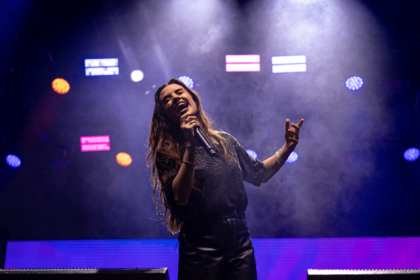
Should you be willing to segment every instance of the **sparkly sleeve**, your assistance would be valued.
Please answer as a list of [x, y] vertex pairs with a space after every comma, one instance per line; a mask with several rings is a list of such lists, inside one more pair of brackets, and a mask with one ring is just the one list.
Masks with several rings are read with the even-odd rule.
[[158, 173], [159, 181], [161, 185], [161, 189], [165, 194], [168, 202], [172, 204], [175, 203], [174, 197], [172, 189], [172, 184], [177, 174], [178, 173], [174, 170], [169, 168], [170, 165], [167, 163], [162, 162], [162, 161], [158, 153], [158, 159], [157, 157], [156, 165]]
[[230, 139], [235, 148], [236, 153], [239, 164], [242, 170], [243, 180], [252, 184], [256, 186], [260, 186], [261, 185], [264, 173], [264, 167], [262, 162], [257, 159], [253, 159], [245, 150], [242, 146], [233, 136], [229, 135], [231, 139]]

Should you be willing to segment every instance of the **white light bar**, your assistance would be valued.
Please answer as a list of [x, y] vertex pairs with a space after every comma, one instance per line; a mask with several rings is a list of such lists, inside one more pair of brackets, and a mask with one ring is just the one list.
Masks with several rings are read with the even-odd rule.
[[118, 58], [107, 58], [103, 59], [85, 59], [85, 75], [88, 76], [100, 76], [115, 75], [119, 75]]
[[115, 75], [119, 75], [119, 67], [92, 67], [88, 68], [85, 68], [85, 75], [88, 76], [98, 76]]
[[302, 72], [306, 72], [307, 70], [306, 59], [306, 55], [297, 55], [293, 56], [273, 56], [272, 59], [272, 73], [281, 73]]
[[226, 55], [226, 63], [260, 63], [260, 55]]
[[306, 55], [297, 55], [295, 56], [273, 56], [272, 59], [272, 63], [273, 65], [278, 64], [293, 64], [306, 63]]
[[260, 65], [258, 64], [226, 64], [226, 72], [259, 72], [260, 70]]
[[118, 66], [118, 58], [108, 58], [104, 59], [85, 59], [85, 67], [107, 67]]
[[260, 70], [260, 55], [226, 55], [226, 72], [259, 72]]
[[285, 64], [281, 65], [273, 65], [272, 68], [272, 73], [280, 73], [297, 72], [305, 72], [307, 71], [307, 67], [306, 64]]

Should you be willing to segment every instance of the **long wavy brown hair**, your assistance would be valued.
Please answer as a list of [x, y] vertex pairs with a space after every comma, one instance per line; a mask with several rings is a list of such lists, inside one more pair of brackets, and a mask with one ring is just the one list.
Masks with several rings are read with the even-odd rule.
[[[226, 148], [226, 140], [218, 133], [214, 129], [211, 121], [204, 112], [198, 93], [188, 87], [183, 83], [177, 79], [172, 79], [167, 83], [158, 88], [154, 96], [155, 104], [148, 141], [148, 147], [146, 161], [147, 166], [151, 168], [151, 177], [153, 188], [153, 199], [157, 209], [160, 218], [163, 212], [163, 218], [172, 234], [179, 232], [181, 222], [174, 214], [173, 205], [170, 204], [166, 196], [165, 182], [169, 175], [178, 172], [181, 165], [184, 141], [178, 138], [182, 133], [180, 127], [173, 122], [165, 112], [159, 101], [160, 94], [165, 87], [171, 84], [177, 84], [181, 86], [191, 95], [197, 106], [197, 118], [201, 125], [202, 131], [205, 135], [218, 149], [218, 154], [228, 160], [234, 160], [233, 155]], [[158, 197], [160, 197], [161, 207], [158, 202]]]

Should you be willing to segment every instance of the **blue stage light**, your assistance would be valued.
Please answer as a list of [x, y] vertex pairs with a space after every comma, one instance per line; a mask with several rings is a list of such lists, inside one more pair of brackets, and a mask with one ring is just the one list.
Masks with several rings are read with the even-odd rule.
[[192, 89], [194, 88], [194, 82], [191, 77], [185, 76], [181, 76], [177, 79], [179, 80], [185, 84], [187, 86]]
[[15, 168], [19, 167], [21, 164], [21, 160], [16, 156], [11, 154], [7, 156], [6, 159], [7, 164], [12, 167]]
[[253, 159], [257, 159], [258, 157], [257, 153], [253, 150], [249, 149], [246, 150], [246, 151]]
[[359, 90], [363, 87], [364, 82], [362, 78], [358, 76], [353, 76], [349, 78], [348, 78], [345, 83], [346, 87], [350, 90], [354, 91]]
[[420, 155], [420, 153], [419, 149], [415, 148], [408, 148], [404, 153], [404, 158], [408, 161], [414, 161], [418, 159]]
[[285, 161], [290, 164], [294, 163], [298, 160], [299, 156], [294, 150], [289, 156], [287, 160]]

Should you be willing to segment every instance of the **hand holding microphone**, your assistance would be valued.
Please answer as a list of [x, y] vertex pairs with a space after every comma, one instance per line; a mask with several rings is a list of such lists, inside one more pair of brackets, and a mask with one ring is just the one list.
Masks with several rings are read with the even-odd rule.
[[196, 145], [197, 141], [201, 141], [200, 142], [207, 152], [213, 157], [216, 153], [210, 141], [209, 141], [201, 130], [201, 125], [198, 120], [196, 116], [188, 116], [182, 115], [180, 121], [181, 125], [181, 129], [183, 133], [186, 140], [186, 144], [189, 145]]

